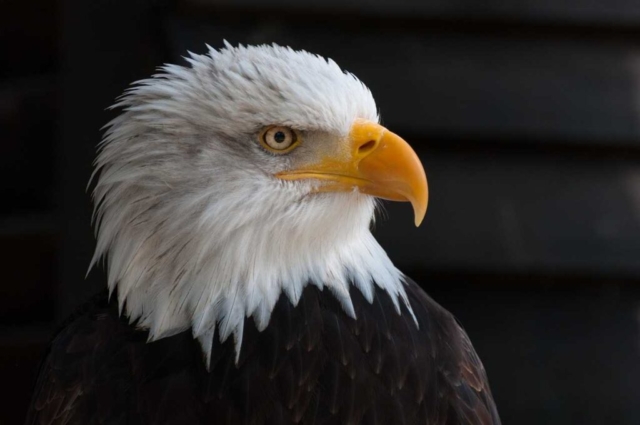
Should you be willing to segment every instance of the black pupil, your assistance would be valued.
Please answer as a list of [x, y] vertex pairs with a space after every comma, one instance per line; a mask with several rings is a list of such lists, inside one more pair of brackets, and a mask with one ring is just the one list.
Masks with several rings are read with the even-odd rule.
[[274, 138], [275, 142], [278, 143], [282, 143], [285, 141], [286, 137], [285, 133], [281, 131], [279, 131], [275, 133]]

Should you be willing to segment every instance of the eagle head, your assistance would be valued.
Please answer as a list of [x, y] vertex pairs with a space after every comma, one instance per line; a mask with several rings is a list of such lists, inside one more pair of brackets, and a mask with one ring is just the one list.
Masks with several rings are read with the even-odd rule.
[[368, 88], [353, 75], [342, 71], [336, 63], [306, 52], [278, 46], [227, 46], [219, 51], [210, 47], [207, 55], [190, 54], [187, 66], [166, 65], [152, 78], [137, 82], [113, 105], [123, 112], [108, 124], [96, 161], [94, 198], [97, 244], [92, 266], [99, 258], [106, 258], [109, 290], [116, 292], [121, 310], [154, 340], [190, 329], [208, 354], [216, 330], [221, 341], [233, 334], [239, 352], [245, 318], [252, 317], [259, 330], [264, 328], [279, 297], [284, 294], [296, 305], [305, 286], [309, 284], [328, 289], [338, 298], [347, 314], [354, 315], [348, 288], [354, 284], [370, 302], [376, 285], [389, 293], [399, 311], [399, 302], [407, 303], [402, 276], [370, 233], [377, 198], [412, 202], [417, 225], [421, 222], [427, 207], [427, 185], [424, 170], [412, 148], [398, 136], [379, 125], [375, 102]]

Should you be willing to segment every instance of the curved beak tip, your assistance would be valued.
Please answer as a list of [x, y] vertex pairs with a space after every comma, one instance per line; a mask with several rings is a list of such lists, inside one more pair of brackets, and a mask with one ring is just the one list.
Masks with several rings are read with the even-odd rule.
[[416, 227], [419, 227], [421, 224], [423, 222], [426, 211], [419, 211], [415, 209], [414, 210], [414, 222]]
[[423, 196], [420, 196], [421, 199], [411, 199], [410, 201], [412, 205], [414, 212], [414, 222], [416, 227], [420, 226], [424, 219], [426, 214], [428, 203], [428, 190], [426, 184]]

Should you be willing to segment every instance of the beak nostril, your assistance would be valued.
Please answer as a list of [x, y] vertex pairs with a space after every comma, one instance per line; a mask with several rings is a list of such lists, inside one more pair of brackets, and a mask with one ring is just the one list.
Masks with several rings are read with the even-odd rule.
[[369, 141], [365, 143], [358, 148], [358, 154], [361, 155], [365, 155], [367, 154], [375, 148], [377, 144], [375, 140], [369, 140]]

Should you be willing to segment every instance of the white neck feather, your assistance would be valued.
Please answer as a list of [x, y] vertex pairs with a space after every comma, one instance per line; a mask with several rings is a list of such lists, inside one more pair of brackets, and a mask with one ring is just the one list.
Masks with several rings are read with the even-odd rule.
[[[355, 316], [349, 293], [350, 285], [355, 285], [369, 302], [373, 301], [374, 285], [386, 290], [400, 313], [400, 301], [411, 311], [404, 289], [403, 277], [371, 234], [369, 227], [374, 215], [375, 199], [358, 193], [328, 193], [311, 195], [314, 182], [285, 182], [273, 177], [273, 167], [287, 158], [270, 158], [246, 140], [246, 131], [272, 122], [284, 122], [279, 115], [289, 117], [291, 123], [323, 123], [325, 130], [341, 134], [356, 116], [376, 120], [375, 105], [369, 91], [352, 75], [343, 73], [334, 63], [312, 55], [274, 46], [212, 50], [209, 56], [191, 55], [192, 68], [166, 66], [164, 73], [133, 88], [116, 104], [125, 111], [109, 124], [96, 164], [97, 180], [94, 192], [98, 239], [92, 266], [100, 257], [108, 259], [108, 285], [111, 292], [116, 291], [121, 311], [139, 326], [149, 330], [150, 341], [191, 329], [208, 357], [215, 332], [222, 342], [232, 335], [239, 355], [245, 318], [252, 317], [260, 331], [268, 325], [273, 308], [283, 292], [295, 306], [307, 284], [329, 289], [338, 299], [348, 315]], [[278, 107], [272, 100], [275, 95], [265, 88], [286, 94], [289, 101]]]
[[[308, 188], [298, 190], [258, 178], [247, 178], [245, 173], [234, 185], [235, 196], [224, 196], [212, 185], [206, 195], [201, 195], [198, 200], [173, 200], [165, 205], [155, 202], [167, 188], [157, 187], [158, 196], [149, 195], [150, 189], [130, 192], [130, 198], [123, 199], [123, 193], [119, 193], [118, 207], [102, 210], [95, 260], [107, 252], [109, 261], [108, 274], [110, 291], [117, 290], [120, 306], [133, 323], [150, 331], [150, 340], [160, 339], [191, 328], [195, 338], [199, 339], [208, 358], [216, 328], [221, 342], [233, 335], [238, 356], [240, 351], [245, 317], [252, 317], [260, 331], [268, 325], [272, 310], [283, 292], [295, 306], [305, 286], [311, 284], [330, 290], [338, 299], [348, 315], [355, 317], [349, 293], [350, 285], [355, 285], [369, 302], [373, 301], [374, 284], [388, 292], [399, 313], [401, 300], [410, 310], [403, 287], [403, 278], [368, 229], [374, 212], [374, 198], [356, 193], [308, 195]], [[98, 183], [96, 193], [100, 197], [105, 189], [107, 170]], [[104, 194], [107, 205], [114, 192], [107, 190]]]

